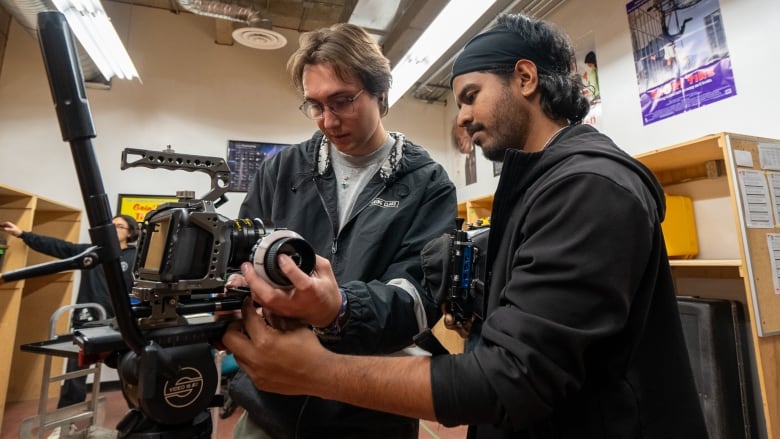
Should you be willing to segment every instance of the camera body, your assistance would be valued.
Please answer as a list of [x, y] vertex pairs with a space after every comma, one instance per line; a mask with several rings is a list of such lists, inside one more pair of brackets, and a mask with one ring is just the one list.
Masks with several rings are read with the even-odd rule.
[[[252, 261], [257, 274], [277, 288], [290, 288], [291, 284], [278, 267], [277, 258], [280, 254], [288, 254], [305, 273], [312, 273], [316, 259], [313, 248], [297, 233], [284, 229], [268, 231], [259, 218], [230, 219], [215, 211], [219, 200], [223, 200], [227, 186], [219, 182], [230, 172], [223, 160], [217, 158], [177, 154], [172, 151], [157, 152], [125, 149], [122, 169], [133, 166], [160, 167], [208, 172], [212, 177], [212, 190], [201, 199], [195, 199], [192, 192], [177, 192], [178, 201], [163, 204], [147, 214], [142, 224], [134, 267], [134, 281], [131, 294], [152, 309], [138, 321], [142, 329], [182, 325], [181, 303], [196, 295], [222, 294], [229, 274], [238, 271], [243, 262]], [[127, 154], [139, 154], [142, 158], [133, 163], [128, 162]]]
[[447, 311], [453, 316], [455, 325], [462, 325], [470, 320], [474, 314], [481, 310], [481, 301], [484, 291], [484, 283], [481, 278], [484, 272], [484, 251], [487, 247], [488, 227], [465, 231], [457, 229], [451, 233], [449, 247], [449, 267], [447, 279], [447, 295], [446, 302]]

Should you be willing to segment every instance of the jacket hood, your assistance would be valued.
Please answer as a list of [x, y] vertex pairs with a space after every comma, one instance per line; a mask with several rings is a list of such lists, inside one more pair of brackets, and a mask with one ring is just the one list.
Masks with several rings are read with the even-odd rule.
[[[433, 160], [427, 151], [422, 147], [408, 140], [403, 134], [396, 132], [388, 132], [391, 136], [402, 139], [402, 146], [395, 170], [387, 176], [386, 181], [389, 184], [396, 180], [401, 176], [431, 163]], [[303, 146], [306, 156], [309, 160], [313, 175], [322, 175], [332, 169], [327, 158], [328, 164], [321, 168], [322, 155], [321, 146], [324, 136], [322, 132], [318, 130], [313, 134], [312, 138], [305, 142]]]
[[597, 157], [604, 157], [619, 163], [637, 174], [654, 198], [659, 217], [662, 221], [665, 213], [665, 198], [663, 189], [653, 173], [640, 162], [621, 149], [608, 137], [589, 125], [582, 124], [566, 127], [560, 134], [548, 147], [539, 152], [529, 152], [512, 149], [507, 151], [504, 162], [505, 165], [518, 162], [525, 163], [537, 161], [533, 174], [523, 177], [523, 181], [534, 181], [538, 175], [543, 173], [572, 155], [587, 155]]

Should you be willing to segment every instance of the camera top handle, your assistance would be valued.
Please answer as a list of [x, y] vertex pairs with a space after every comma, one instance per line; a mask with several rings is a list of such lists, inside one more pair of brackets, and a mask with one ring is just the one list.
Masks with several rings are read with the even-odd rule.
[[90, 140], [96, 136], [84, 84], [83, 77], [76, 52], [75, 42], [63, 14], [51, 11], [38, 13], [38, 35], [51, 90], [64, 142], [69, 142], [90, 226], [90, 236], [93, 243], [97, 245], [120, 332], [128, 348], [137, 353], [142, 353], [147, 344], [133, 316], [129, 300], [124, 292], [128, 290], [123, 277], [120, 259], [121, 251], [113, 223], [107, 195], [104, 189], [102, 179]]
[[[226, 202], [227, 198], [224, 194], [228, 191], [230, 184], [230, 169], [224, 159], [217, 157], [209, 157], [176, 153], [169, 148], [162, 151], [153, 151], [141, 149], [127, 148], [122, 152], [122, 161], [121, 166], [122, 170], [133, 167], [161, 168], [172, 170], [183, 170], [192, 172], [199, 171], [207, 173], [211, 178], [211, 190], [200, 199], [213, 202], [214, 206], [218, 207]], [[129, 161], [130, 155], [140, 157], [133, 161]]]

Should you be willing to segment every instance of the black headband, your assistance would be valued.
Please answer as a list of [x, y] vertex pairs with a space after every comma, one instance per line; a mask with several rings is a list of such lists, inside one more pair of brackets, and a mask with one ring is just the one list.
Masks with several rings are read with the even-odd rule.
[[453, 65], [450, 86], [454, 78], [462, 74], [478, 71], [492, 70], [499, 68], [514, 68], [518, 60], [525, 59], [532, 61], [537, 67], [538, 72], [550, 72], [555, 70], [553, 66], [549, 64], [541, 54], [523, 40], [519, 34], [503, 27], [495, 27], [471, 39], [456, 59]]

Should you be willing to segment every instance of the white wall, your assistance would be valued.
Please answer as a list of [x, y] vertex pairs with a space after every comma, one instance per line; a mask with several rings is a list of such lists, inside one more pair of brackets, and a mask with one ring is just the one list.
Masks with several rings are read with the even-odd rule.
[[[118, 193], [171, 193], [181, 189], [194, 189], [200, 196], [209, 188], [206, 175], [136, 168], [120, 172], [118, 166], [122, 148], [162, 149], [169, 144], [179, 152], [225, 157], [227, 139], [291, 143], [307, 138], [316, 127], [298, 113], [299, 96], [290, 85], [284, 66], [297, 41], [296, 33], [283, 31], [291, 44], [278, 51], [256, 51], [239, 45], [220, 46], [213, 43], [213, 21], [207, 18], [107, 2], [107, 7], [141, 74], [143, 82], [115, 81], [111, 91], [92, 90], [88, 92], [98, 136], [94, 142], [112, 209]], [[629, 153], [638, 154], [712, 133], [726, 131], [780, 139], [780, 124], [775, 122], [780, 92], [773, 77], [780, 67], [775, 51], [780, 37], [780, 2], [773, 0], [719, 0], [736, 82], [737, 96], [643, 127], [624, 0], [569, 0], [549, 18], [566, 30], [574, 41], [592, 35], [598, 55], [603, 108], [600, 127]], [[76, 206], [82, 205], [68, 145], [62, 142], [37, 42], [13, 21], [0, 80], [0, 182]], [[464, 158], [450, 147], [450, 125], [456, 106], [431, 105], [405, 98], [393, 107], [385, 120], [386, 128], [403, 132], [423, 146], [449, 170], [461, 200], [492, 193], [497, 182], [492, 165], [478, 152], [477, 183], [465, 187]], [[229, 194], [231, 201], [220, 210], [229, 217], [234, 217], [243, 194]]]
[[[297, 44], [297, 32], [280, 30], [289, 39], [286, 47], [276, 51], [259, 51], [239, 45], [225, 46], [214, 44], [214, 19], [187, 14], [175, 15], [165, 11], [107, 2], [106, 7], [144, 82], [115, 80], [111, 90], [88, 89], [88, 95], [97, 134], [93, 143], [112, 211], [119, 193], [172, 194], [179, 190], [195, 190], [198, 197], [208, 191], [211, 182], [207, 174], [138, 168], [120, 171], [121, 151], [127, 147], [162, 151], [167, 144], [180, 153], [226, 157], [227, 140], [238, 140], [295, 143], [308, 138], [317, 126], [297, 111], [301, 98], [291, 84], [284, 65]], [[83, 204], [69, 146], [62, 139], [37, 41], [14, 21], [11, 27], [0, 83], [0, 183], [79, 207]], [[403, 99], [392, 108], [384, 123], [386, 129], [404, 132], [410, 139], [426, 147], [435, 159], [447, 159], [442, 140], [444, 107]], [[235, 217], [244, 193], [232, 193], [220, 212], [229, 217]], [[82, 238], [88, 240], [85, 216]]]
[[[630, 154], [637, 154], [683, 142], [709, 134], [723, 131], [762, 137], [780, 138], [780, 124], [776, 121], [779, 115], [780, 89], [777, 85], [776, 73], [780, 68], [778, 45], [780, 38], [780, 0], [719, 0], [736, 83], [736, 96], [643, 127], [626, 8], [627, 0], [569, 0], [548, 18], [566, 30], [572, 40], [577, 41], [592, 32], [597, 53], [603, 109], [600, 128]], [[458, 188], [459, 199], [467, 199], [494, 192], [497, 181], [492, 175], [492, 167], [478, 151], [477, 184]], [[463, 168], [463, 157], [457, 157], [455, 166], [459, 169]]]

